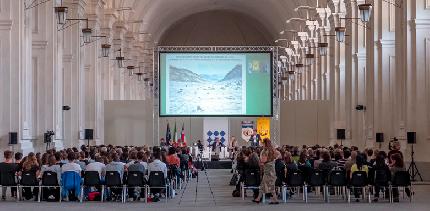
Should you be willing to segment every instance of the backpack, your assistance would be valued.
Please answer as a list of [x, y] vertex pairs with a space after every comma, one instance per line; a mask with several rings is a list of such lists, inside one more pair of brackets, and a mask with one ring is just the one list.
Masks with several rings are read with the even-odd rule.
[[233, 197], [240, 197], [240, 190], [235, 189], [234, 191], [233, 189], [232, 196]]
[[234, 173], [229, 183], [230, 186], [236, 186], [238, 181], [238, 176], [235, 172], [235, 175]]

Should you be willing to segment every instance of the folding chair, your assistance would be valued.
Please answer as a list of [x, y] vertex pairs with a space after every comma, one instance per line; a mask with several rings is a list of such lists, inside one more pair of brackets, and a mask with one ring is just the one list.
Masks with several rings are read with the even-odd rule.
[[149, 198], [151, 191], [151, 189], [156, 189], [154, 188], [160, 189], [164, 189], [166, 194], [166, 204], [169, 197], [170, 189], [169, 191], [170, 187], [166, 182], [166, 180], [163, 172], [161, 171], [151, 171], [149, 177], [146, 194], [146, 201], [148, 196]]
[[53, 188], [57, 188], [59, 189], [58, 193], [59, 197], [59, 202], [63, 201], [62, 200], [61, 193], [61, 187], [58, 180], [58, 176], [57, 173], [50, 171], [45, 171], [42, 176], [42, 178], [41, 183], [39, 187], [38, 202], [40, 202], [44, 192], [43, 189]]
[[[38, 180], [35, 174], [35, 172], [25, 171], [26, 172], [22, 172], [21, 177], [19, 184], [19, 188], [17, 191], [17, 195], [21, 195], [20, 196], [22, 199], [23, 189], [24, 188], [30, 188], [31, 193], [32, 194], [33, 194], [33, 190], [31, 190], [31, 188], [39, 188], [40, 185]], [[38, 192], [39, 193], [40, 189]]]
[[407, 171], [399, 171], [395, 173], [393, 178], [392, 179], [392, 183], [390, 187], [391, 197], [392, 195], [392, 201], [390, 202], [393, 202], [395, 197], [399, 197], [399, 189], [402, 188], [403, 192], [403, 199], [405, 191], [409, 197], [410, 202], [412, 202], [412, 198], [413, 194], [411, 181], [409, 172]]
[[368, 200], [369, 204], [371, 202], [371, 198], [370, 191], [368, 184], [368, 180], [367, 173], [363, 171], [356, 171], [354, 172], [353, 172], [350, 183], [350, 191], [348, 191], [348, 203], [350, 203], [351, 199], [351, 191], [355, 192], [361, 189], [363, 198], [365, 197], [366, 193], [367, 190], [368, 194]]
[[[111, 190], [111, 194], [112, 194], [112, 190], [110, 189], [121, 189], [121, 199], [122, 203], [125, 203], [125, 185], [122, 184], [120, 173], [116, 171], [108, 171], [106, 172], [105, 181], [105, 187]], [[104, 191], [101, 192], [103, 192], [102, 199], [104, 196]]]
[[15, 187], [17, 192], [17, 199], [15, 200], [19, 201], [20, 200], [18, 192], [19, 186], [19, 184], [18, 184], [15, 170], [11, 171], [5, 171], [4, 169], [0, 169], [0, 190], [2, 190], [2, 188], [6, 188], [11, 187], [9, 188]]
[[260, 174], [259, 170], [245, 170], [244, 173], [244, 181], [240, 183], [241, 189], [241, 195], [243, 200], [245, 200], [245, 193], [246, 189], [257, 190], [255, 189], [260, 189], [260, 182], [261, 184]]
[[128, 196], [129, 192], [128, 190], [132, 188], [134, 189], [138, 188], [140, 189], [140, 193], [145, 193], [143, 194], [146, 200], [147, 197], [146, 192], [146, 182], [143, 173], [138, 171], [131, 171], [127, 173], [125, 183], [127, 187], [126, 190], [126, 196]]
[[313, 187], [317, 188], [322, 187], [323, 191], [323, 198], [325, 202], [326, 196], [326, 175], [323, 171], [317, 170], [315, 170], [310, 173], [309, 178], [307, 184], [308, 187]]
[[[300, 188], [302, 188], [303, 192], [303, 200], [307, 203], [308, 198], [307, 197], [307, 187], [305, 183], [305, 179], [304, 176], [301, 171], [297, 170], [298, 171], [291, 171], [287, 173], [287, 188], [294, 189], [296, 189], [298, 194], [300, 192]], [[282, 192], [285, 192], [282, 194], [286, 194], [286, 190]], [[286, 196], [285, 197], [286, 199]]]
[[342, 197], [345, 199], [346, 188], [348, 184], [347, 179], [347, 175], [345, 170], [331, 170], [329, 174], [325, 192], [326, 192], [326, 202], [330, 202], [330, 197], [329, 188], [333, 188], [340, 189], [342, 193]]
[[98, 172], [99, 171], [85, 171], [83, 174], [83, 184], [81, 187], [81, 191], [80, 200], [81, 204], [83, 202], [84, 194], [84, 188], [97, 187], [102, 187], [101, 190], [101, 202], [103, 202], [104, 189], [100, 180], [100, 176]]

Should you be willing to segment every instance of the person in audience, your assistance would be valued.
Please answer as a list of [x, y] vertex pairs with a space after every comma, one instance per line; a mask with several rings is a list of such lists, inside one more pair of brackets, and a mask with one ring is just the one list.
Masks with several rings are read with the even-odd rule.
[[284, 156], [284, 160], [286, 167], [286, 174], [290, 174], [288, 173], [294, 171], [298, 170], [298, 166], [297, 165], [293, 160], [290, 152], [286, 151]]
[[117, 153], [112, 153], [110, 157], [111, 162], [105, 166], [105, 170], [106, 172], [111, 171], [115, 171], [119, 173], [121, 180], [122, 180], [124, 173], [125, 164], [122, 162], [121, 162], [119, 157]]
[[351, 170], [352, 165], [356, 163], [357, 151], [351, 151], [351, 154], [349, 159], [347, 159], [349, 160], [345, 162], [345, 168], [346, 172], [350, 172]]
[[57, 163], [57, 161], [54, 155], [48, 155], [48, 163], [44, 165], [42, 165], [40, 175], [42, 175], [43, 177], [44, 172], [53, 172], [57, 174], [57, 180], [60, 185], [61, 179], [61, 175], [62, 171], [60, 166]]
[[[373, 176], [373, 178], [381, 178], [385, 176], [388, 182], [389, 180], [390, 182], [391, 174], [390, 170], [389, 168], [385, 161], [385, 157], [383, 153], [379, 153], [378, 151], [378, 156], [377, 154], [375, 160], [374, 164], [370, 170], [371, 173], [368, 174]], [[378, 202], [380, 193], [382, 187], [375, 183], [374, 193], [374, 197], [373, 202]]]
[[[40, 176], [40, 169], [39, 164], [37, 161], [36, 155], [34, 153], [30, 152], [27, 157], [23, 164], [21, 173], [19, 174], [21, 175], [29, 173], [34, 176], [34, 180]], [[22, 194], [25, 199], [30, 201], [33, 197], [36, 202], [38, 200], [37, 196], [39, 191], [38, 187], [34, 187], [33, 190], [29, 187], [24, 187], [26, 188], [22, 188], [23, 192]]]
[[[162, 172], [164, 175], [165, 180], [167, 177], [167, 167], [165, 163], [164, 163], [160, 160], [161, 158], [160, 150], [158, 149], [154, 149], [153, 152], [153, 160], [152, 162], [148, 164], [148, 168], [149, 180], [151, 180], [151, 172]], [[155, 202], [159, 201], [159, 195], [161, 191], [160, 189], [151, 189], [151, 190], [154, 195], [152, 201]]]
[[[2, 178], [2, 180], [6, 180], [6, 178], [11, 181], [15, 180], [15, 174], [18, 169], [18, 164], [14, 163], [12, 158], [13, 152], [8, 150], [4, 151], [4, 161], [0, 163], [0, 178]], [[6, 195], [7, 187], [2, 187], [2, 200], [6, 200]], [[11, 187], [11, 195], [15, 197], [16, 197], [16, 188], [12, 189]]]
[[[44, 165], [42, 165], [40, 174], [43, 179], [43, 177], [45, 172], [52, 172], [56, 174], [58, 184], [61, 184], [61, 168], [57, 163], [57, 161], [54, 155], [50, 154], [48, 154], [48, 163]], [[56, 200], [58, 199], [60, 193], [58, 188], [42, 188], [44, 200], [58, 201]]]
[[293, 162], [297, 164], [300, 156], [299, 155], [299, 151], [298, 147], [294, 147], [291, 153], [292, 159]]
[[61, 168], [61, 172], [63, 173], [69, 171], [73, 171], [79, 174], [80, 175], [82, 170], [81, 166], [75, 162], [76, 158], [76, 154], [73, 152], [69, 152], [67, 155], [67, 157], [68, 163], [63, 164]]
[[90, 163], [86, 166], [85, 171], [94, 171], [98, 172], [100, 179], [104, 178], [106, 169], [105, 170], [106, 166], [104, 163], [103, 157], [99, 156], [96, 156], [95, 158], [95, 162]]
[[[403, 171], [407, 171], [406, 170], [402, 154], [400, 153], [392, 153], [390, 158], [391, 162], [390, 167], [391, 177], [394, 178], [397, 172]], [[393, 201], [395, 202], [399, 202], [399, 192], [398, 188], [394, 187], [393, 187], [392, 191], [393, 195]], [[405, 191], [408, 197], [411, 197], [411, 192], [409, 188], [406, 188]]]
[[396, 140], [398, 139], [394, 139], [394, 142], [393, 140], [392, 145], [389, 152], [388, 153], [389, 164], [392, 165], [393, 161], [392, 158], [391, 160], [393, 154], [400, 154], [400, 155], [403, 160], [403, 155], [401, 151], [400, 150], [401, 146], [399, 141]]
[[[368, 175], [369, 169], [366, 163], [367, 163], [366, 159], [364, 154], [360, 153], [358, 153], [356, 157], [356, 163], [351, 166], [350, 175], [350, 179], [352, 179], [354, 174], [354, 172], [361, 171], [366, 173], [366, 177]], [[357, 188], [356, 190], [355, 188], [354, 193], [356, 200], [356, 202], [359, 202], [360, 191]]]
[[276, 184], [275, 182], [276, 187], [282, 187], [286, 179], [286, 174], [285, 170], [286, 166], [283, 159], [282, 160], [282, 156], [281, 152], [277, 151], [276, 150], [275, 157], [276, 157], [275, 164], [275, 170], [277, 179], [276, 180]]
[[325, 150], [326, 151], [323, 151], [321, 156], [322, 158], [322, 162], [318, 165], [318, 169], [325, 172], [328, 172], [337, 167], [337, 163], [331, 160], [330, 154], [329, 151]]
[[137, 151], [133, 151], [135, 150], [131, 151], [129, 154], [129, 158], [128, 161], [130, 161], [126, 164], [125, 165], [126, 169], [127, 168], [131, 165], [135, 163], [137, 159]]
[[350, 152], [348, 149], [347, 150], [343, 150], [339, 151], [339, 155], [340, 159], [337, 160], [337, 168], [344, 169], [345, 169], [345, 165], [348, 160], [348, 157], [349, 159], [351, 153]]
[[260, 157], [260, 161], [263, 165], [263, 176], [260, 187], [260, 191], [258, 197], [252, 201], [259, 204], [264, 193], [265, 194], [271, 193], [272, 195], [270, 204], [279, 204], [277, 197], [275, 185], [277, 177], [276, 176], [275, 166], [276, 152], [275, 154], [276, 149], [272, 146], [271, 141], [268, 139], [263, 140], [264, 148], [261, 152]]

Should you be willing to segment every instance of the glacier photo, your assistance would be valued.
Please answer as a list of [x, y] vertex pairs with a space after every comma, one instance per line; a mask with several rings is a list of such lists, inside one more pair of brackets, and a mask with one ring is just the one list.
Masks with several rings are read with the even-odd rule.
[[209, 73], [206, 71], [192, 70], [171, 65], [169, 66], [168, 97], [168, 110], [170, 114], [185, 115], [239, 115], [243, 113], [243, 79], [242, 75], [243, 69], [242, 64], [236, 64], [233, 66], [223, 68]]

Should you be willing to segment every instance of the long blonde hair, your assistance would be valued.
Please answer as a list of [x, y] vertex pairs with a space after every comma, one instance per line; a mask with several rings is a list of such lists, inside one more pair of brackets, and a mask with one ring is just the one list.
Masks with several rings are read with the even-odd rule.
[[26, 171], [30, 171], [33, 166], [37, 166], [39, 165], [37, 161], [37, 159], [34, 153], [29, 153], [26, 159], [23, 163], [23, 170]]

